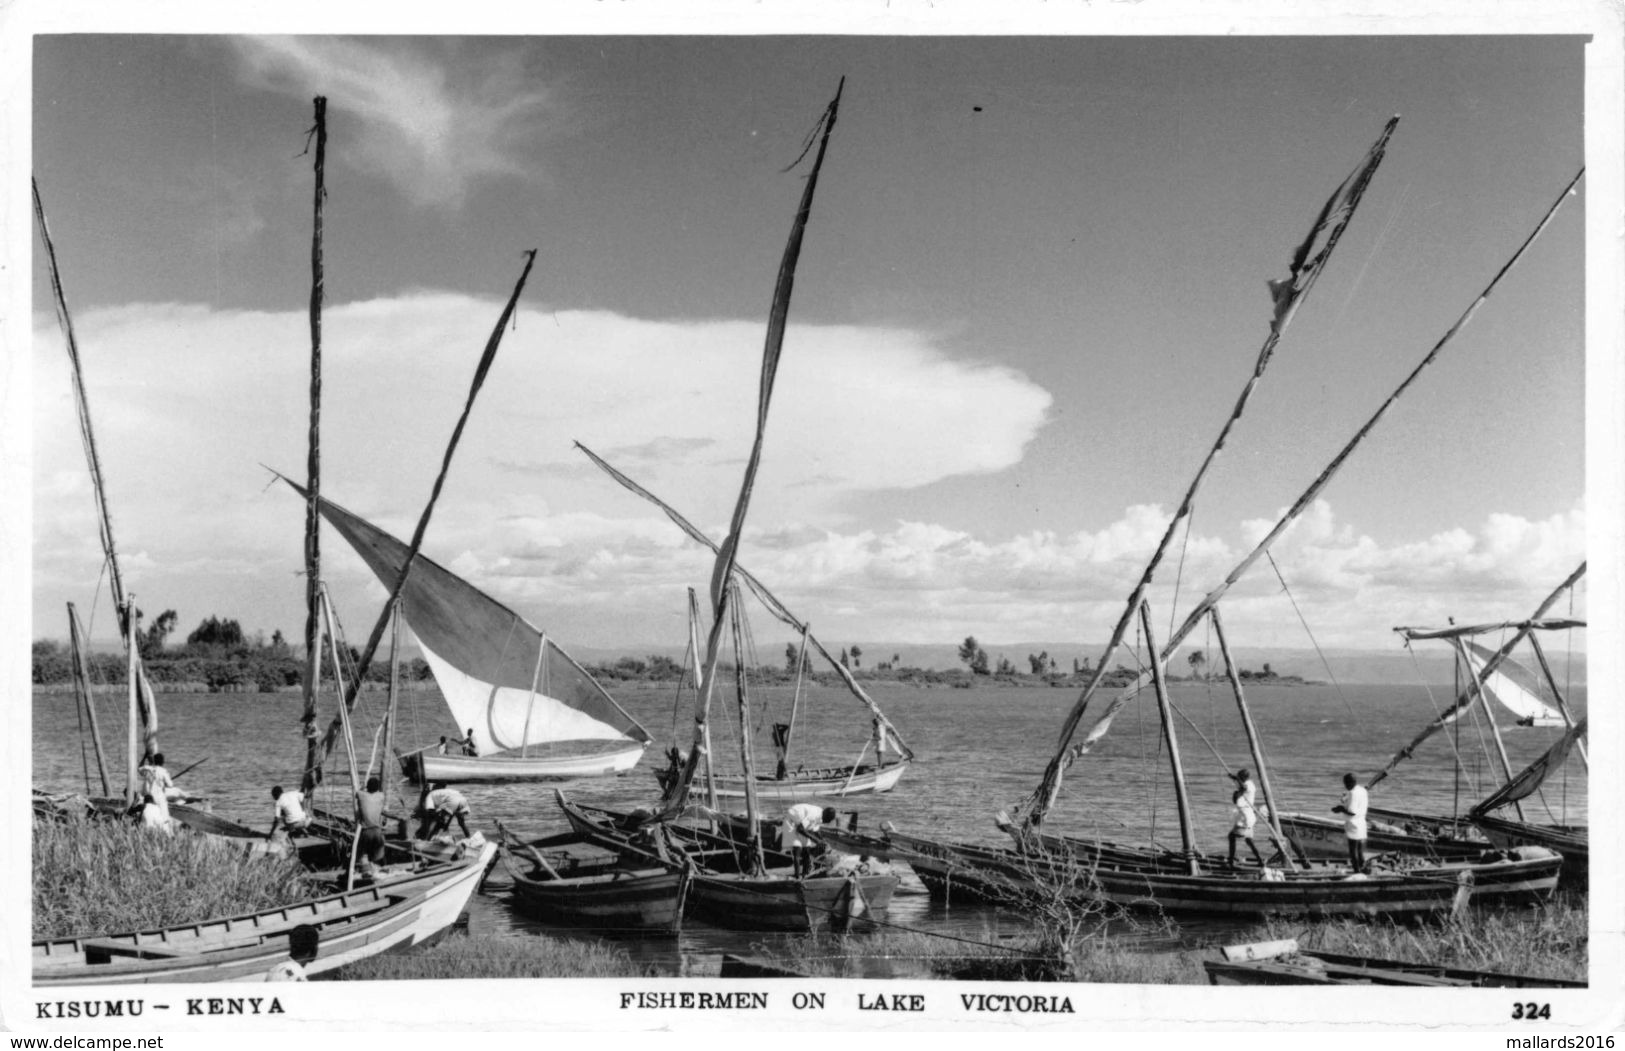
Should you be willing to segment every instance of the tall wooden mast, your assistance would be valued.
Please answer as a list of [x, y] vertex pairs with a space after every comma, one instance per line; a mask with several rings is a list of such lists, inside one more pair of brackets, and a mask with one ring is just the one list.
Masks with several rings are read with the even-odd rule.
[[325, 196], [326, 98], [318, 95], [314, 100], [314, 177], [313, 234], [311, 254], [312, 280], [309, 307], [311, 343], [305, 533], [304, 542], [306, 597], [305, 649], [306, 665], [303, 686], [304, 709], [301, 721], [308, 748], [301, 786], [308, 792], [313, 787], [323, 756], [316, 724], [321, 664], [321, 593], [319, 537], [321, 358], [321, 313], [324, 294], [323, 245], [323, 208]]

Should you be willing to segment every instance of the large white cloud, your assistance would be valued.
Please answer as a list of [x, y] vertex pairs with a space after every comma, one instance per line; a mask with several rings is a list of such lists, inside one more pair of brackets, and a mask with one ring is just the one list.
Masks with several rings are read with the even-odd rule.
[[[1044, 423], [1051, 399], [1016, 371], [950, 358], [927, 335], [900, 329], [795, 326], [790, 329], [742, 561], [799, 613], [841, 638], [927, 642], [973, 634], [993, 640], [1100, 640], [1109, 629], [1168, 521], [1166, 508], [1136, 505], [1085, 531], [979, 535], [934, 522], [863, 519], [863, 495], [1013, 466]], [[683, 588], [707, 582], [711, 559], [652, 508], [612, 483], [570, 446], [582, 439], [717, 538], [724, 531], [753, 427], [761, 326], [742, 322], [669, 322], [540, 309], [521, 311], [475, 408], [425, 550], [552, 629], [598, 646], [682, 638]], [[189, 305], [147, 305], [87, 312], [78, 324], [118, 540], [146, 608], [182, 607], [183, 620], [219, 612], [268, 631], [298, 623], [301, 506], [257, 465], [304, 474], [308, 351], [304, 315], [213, 311]], [[1506, 619], [1524, 615], [1584, 557], [1584, 507], [1534, 521], [1500, 513], [1429, 537], [1375, 537], [1319, 500], [1271, 551], [1291, 595], [1287, 597], [1268, 562], [1258, 564], [1225, 603], [1237, 644], [1306, 646], [1300, 614], [1322, 645], [1387, 646], [1393, 624]], [[411, 533], [498, 305], [456, 295], [426, 294], [331, 308], [325, 323], [324, 492], [403, 537]], [[36, 324], [35, 611], [48, 635], [64, 600], [88, 595], [100, 572], [95, 523], [59, 334], [45, 317]], [[1179, 565], [1179, 609], [1213, 586], [1275, 522], [1206, 523], [1165, 559], [1152, 595], [1160, 619], [1169, 615]], [[326, 566], [336, 589], [371, 602], [383, 593], [337, 537], [328, 538]]]
[[[638, 320], [607, 313], [521, 310], [474, 410], [429, 538], [428, 551], [541, 564], [529, 551], [566, 557], [605, 543], [600, 521], [644, 510], [571, 447], [580, 438], [680, 504], [708, 529], [728, 517], [753, 429], [762, 326], [753, 323]], [[291, 494], [265, 491], [264, 464], [304, 477], [309, 351], [304, 314], [219, 311], [192, 305], [158, 304], [85, 311], [77, 324], [117, 536], [128, 560], [145, 551], [157, 573], [213, 561], [218, 575], [289, 574], [297, 566], [301, 515]], [[761, 522], [801, 521], [818, 528], [842, 520], [842, 503], [862, 492], [919, 486], [958, 474], [996, 471], [1015, 463], [1046, 418], [1050, 395], [1013, 370], [949, 358], [926, 335], [901, 329], [793, 326], [788, 333], [755, 508]], [[331, 498], [409, 536], [464, 400], [473, 367], [499, 311], [498, 304], [450, 294], [424, 294], [330, 308], [324, 318], [323, 490]], [[47, 593], [93, 584], [99, 560], [92, 504], [77, 435], [66, 358], [53, 323], [36, 321], [36, 570]], [[632, 551], [591, 562], [605, 574]], [[642, 542], [676, 546], [645, 525]], [[976, 441], [942, 441], [942, 434], [974, 432]]]

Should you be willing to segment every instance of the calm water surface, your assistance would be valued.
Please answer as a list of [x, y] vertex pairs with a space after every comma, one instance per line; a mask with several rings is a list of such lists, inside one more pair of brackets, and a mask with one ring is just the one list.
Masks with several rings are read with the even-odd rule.
[[[889, 821], [903, 832], [1001, 845], [1008, 842], [993, 825], [994, 812], [1015, 806], [1036, 784], [1078, 690], [1071, 688], [918, 688], [865, 684], [918, 756], [894, 792], [835, 802], [838, 808], [859, 810], [861, 827]], [[1451, 700], [1449, 687], [1342, 686], [1252, 687], [1247, 698], [1264, 743], [1272, 784], [1282, 809], [1326, 814], [1339, 797], [1343, 772], [1370, 776]], [[180, 783], [210, 797], [215, 812], [263, 828], [271, 821], [270, 786], [296, 784], [304, 755], [298, 693], [272, 694], [171, 694], [159, 698], [160, 742], [172, 773], [203, 759]], [[1108, 736], [1071, 769], [1048, 827], [1070, 834], [1179, 847], [1178, 817], [1154, 701], [1149, 695], [1123, 709]], [[620, 808], [649, 804], [657, 795], [653, 772], [675, 735], [686, 749], [691, 718], [688, 694], [677, 713], [670, 685], [611, 690], [656, 740], [637, 768], [627, 775], [549, 784], [464, 786], [476, 826], [493, 833], [495, 820], [528, 839], [566, 830], [552, 798], [556, 787], [582, 803]], [[1226, 770], [1253, 765], [1229, 690], [1188, 683], [1174, 686], [1174, 702], [1184, 715], [1177, 725], [1199, 847], [1223, 851], [1230, 807]], [[1441, 813], [1463, 811], [1503, 781], [1488, 730], [1468, 725], [1457, 734], [1437, 733], [1372, 793], [1372, 805]], [[33, 709], [34, 785], [53, 791], [85, 791], [84, 764], [94, 767], [71, 693], [35, 693]], [[842, 688], [805, 691], [792, 760], [827, 766], [856, 760], [870, 733], [866, 711]], [[1001, 908], [934, 905], [910, 876], [894, 898], [888, 922], [981, 941], [1006, 941], [1025, 932], [1021, 917]], [[665, 970], [702, 974], [722, 951], [749, 952], [769, 936], [720, 931], [693, 922], [677, 946], [633, 946]], [[1585, 769], [1573, 758], [1526, 812], [1532, 820], [1586, 821]], [[404, 751], [456, 731], [435, 691], [405, 695], [397, 742]], [[471, 923], [482, 932], [521, 937], [537, 926], [507, 908], [507, 876], [500, 866], [471, 911]], [[123, 784], [124, 710], [116, 690], [108, 690], [97, 708], [116, 792]], [[1503, 736], [1513, 769], [1523, 769], [1560, 735], [1556, 729], [1516, 728], [1502, 712]], [[786, 718], [790, 689], [757, 691], [756, 755], [770, 756], [767, 725]], [[355, 718], [357, 750], [369, 752], [385, 704], [381, 695], [367, 694]], [[721, 742], [738, 739], [732, 699], [712, 725], [718, 751], [731, 766], [738, 757]], [[349, 781], [341, 756], [328, 770], [329, 786]], [[317, 804], [342, 811], [343, 797], [325, 789]], [[1186, 925], [1187, 936], [1222, 936], [1223, 929]], [[1569, 701], [1579, 716], [1586, 706], [1582, 688]]]

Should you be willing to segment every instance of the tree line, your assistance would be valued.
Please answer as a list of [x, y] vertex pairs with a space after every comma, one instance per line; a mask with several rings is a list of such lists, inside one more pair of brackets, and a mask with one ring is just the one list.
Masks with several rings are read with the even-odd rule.
[[[280, 630], [246, 636], [237, 620], [210, 615], [179, 643], [169, 643], [179, 621], [175, 610], [165, 610], [135, 634], [151, 682], [172, 688], [201, 685], [213, 692], [272, 692], [299, 687], [305, 670], [302, 654], [291, 647]], [[1026, 654], [1027, 672], [1001, 654], [995, 665], [975, 636], [967, 636], [956, 653], [973, 678], [983, 676], [998, 679], [1036, 678], [1057, 683], [1094, 674], [1088, 658], [1073, 659], [1068, 672], [1047, 651]], [[838, 662], [856, 677], [916, 683], [969, 685], [960, 671], [945, 672], [908, 666], [897, 652], [865, 669], [860, 644], [842, 648]], [[601, 680], [673, 682], [685, 675], [686, 667], [669, 656], [655, 654], [642, 658], [628, 656], [586, 667], [589, 672]], [[42, 686], [65, 685], [72, 681], [71, 652], [62, 642], [44, 639], [33, 642], [33, 684]], [[754, 667], [753, 676], [763, 682], [790, 682], [799, 674], [817, 677], [810, 659], [795, 643], [787, 643], [783, 667]], [[123, 653], [86, 653], [92, 683], [125, 683], [126, 659]], [[428, 663], [420, 657], [402, 661], [401, 679], [408, 684], [432, 679]], [[374, 660], [365, 677], [369, 683], [388, 684], [389, 663]], [[1120, 685], [1133, 679], [1135, 673], [1120, 663], [1106, 674], [1105, 685]], [[1192, 678], [1207, 678], [1206, 656], [1196, 650], [1187, 657]], [[1281, 680], [1266, 662], [1261, 672], [1243, 669], [1237, 674], [1244, 680]], [[345, 647], [351, 669], [360, 657], [355, 647]], [[732, 664], [720, 665], [731, 673]]]
[[[203, 685], [212, 692], [272, 692], [301, 685], [305, 662], [277, 629], [268, 640], [261, 632], [246, 636], [237, 620], [208, 616], [179, 644], [168, 643], [179, 621], [175, 610], [165, 610], [135, 634], [139, 651], [150, 681], [159, 686]], [[72, 682], [72, 656], [69, 645], [43, 638], [32, 643], [32, 680], [35, 685], [64, 685]], [[88, 652], [84, 655], [92, 684], [127, 683], [127, 657], [124, 653]], [[401, 663], [401, 679], [410, 682], [426, 680], [432, 676], [426, 661], [418, 657]], [[366, 677], [368, 682], [388, 683], [388, 662], [373, 662]], [[347, 646], [350, 667], [359, 661], [359, 650]]]

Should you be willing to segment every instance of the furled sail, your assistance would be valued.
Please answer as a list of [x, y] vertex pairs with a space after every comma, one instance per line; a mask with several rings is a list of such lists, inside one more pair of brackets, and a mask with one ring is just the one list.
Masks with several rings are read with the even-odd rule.
[[1475, 642], [1466, 641], [1465, 650], [1473, 676], [1478, 678], [1485, 693], [1515, 715], [1520, 725], [1543, 727], [1562, 727], [1566, 723], [1558, 710], [1544, 702], [1539, 694], [1538, 680], [1533, 672], [1510, 658], [1503, 659], [1486, 677], [1484, 671], [1487, 662], [1495, 656], [1494, 652]]
[[[585, 670], [527, 620], [431, 560], [419, 554], [400, 598], [402, 615], [412, 629], [460, 730], [471, 730], [480, 755], [534, 747], [546, 753], [572, 741], [630, 740], [646, 744], [652, 739], [642, 726], [619, 706]], [[407, 552], [406, 544], [324, 498], [319, 511], [350, 544], [388, 588], [400, 578]]]
[[1574, 726], [1549, 748], [1547, 752], [1496, 792], [1472, 809], [1469, 813], [1475, 817], [1522, 800], [1537, 791], [1552, 772], [1562, 766], [1574, 744], [1584, 736], [1587, 730], [1587, 718], [1581, 718]]

